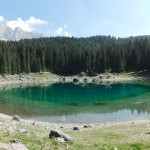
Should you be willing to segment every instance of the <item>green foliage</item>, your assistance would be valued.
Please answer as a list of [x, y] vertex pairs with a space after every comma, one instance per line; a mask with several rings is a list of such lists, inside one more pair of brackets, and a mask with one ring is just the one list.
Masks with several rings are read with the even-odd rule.
[[64, 74], [68, 75], [71, 74], [75, 74], [83, 71], [86, 72], [91, 72], [91, 71], [99, 73], [103, 72], [106, 70], [110, 70], [113, 72], [134, 71], [145, 70], [150, 70], [150, 60], [149, 62], [150, 54], [150, 36], [144, 36], [125, 38], [116, 38], [108, 36], [93, 36], [95, 37], [83, 38], [75, 38], [61, 37], [43, 38], [27, 40], [13, 41], [4, 42], [6, 41], [0, 41], [0, 74], [14, 74], [36, 72], [40, 72], [49, 71], [58, 74]]

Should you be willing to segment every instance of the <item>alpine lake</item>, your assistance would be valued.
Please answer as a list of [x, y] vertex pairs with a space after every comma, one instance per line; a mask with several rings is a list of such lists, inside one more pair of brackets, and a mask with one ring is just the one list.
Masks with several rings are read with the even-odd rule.
[[93, 123], [115, 122], [131, 120], [150, 119], [150, 81], [143, 81], [141, 82], [119, 83], [112, 84], [108, 84], [82, 83], [57, 83], [42, 85], [23, 85], [21, 84], [16, 87], [7, 86], [0, 89], [0, 112], [9, 115], [18, 115], [23, 118], [55, 123], [79, 123], [86, 122]]

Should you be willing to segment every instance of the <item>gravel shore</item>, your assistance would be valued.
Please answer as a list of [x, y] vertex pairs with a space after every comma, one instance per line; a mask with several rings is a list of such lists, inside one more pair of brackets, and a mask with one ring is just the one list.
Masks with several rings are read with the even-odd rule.
[[51, 83], [64, 82], [68, 82], [85, 83], [91, 83], [102, 84], [108, 82], [112, 83], [119, 82], [135, 81], [148, 80], [150, 79], [149, 77], [138, 76], [134, 73], [124, 73], [120, 74], [114, 73], [107, 73], [97, 74], [94, 76], [89, 76], [85, 75], [83, 76], [79, 75], [67, 76], [49, 75], [50, 74], [46, 72], [44, 73], [38, 73], [32, 74], [34, 73], [22, 75], [0, 75], [0, 86], [5, 85], [11, 84], [28, 83], [32, 84], [45, 83]]

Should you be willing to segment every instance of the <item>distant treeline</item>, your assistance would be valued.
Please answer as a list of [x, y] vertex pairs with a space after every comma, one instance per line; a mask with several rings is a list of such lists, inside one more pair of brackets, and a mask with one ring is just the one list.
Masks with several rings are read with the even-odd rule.
[[113, 72], [131, 71], [146, 70], [150, 70], [150, 36], [144, 36], [124, 38], [120, 38], [116, 39], [115, 37], [107, 36], [93, 36], [95, 37], [83, 38], [55, 37], [25, 40], [15, 41], [0, 41], [0, 74], [15, 74], [35, 72], [40, 72], [49, 71], [58, 74], [75, 74], [83, 71], [86, 72], [95, 72], [99, 73], [104, 72], [107, 70], [111, 70]]

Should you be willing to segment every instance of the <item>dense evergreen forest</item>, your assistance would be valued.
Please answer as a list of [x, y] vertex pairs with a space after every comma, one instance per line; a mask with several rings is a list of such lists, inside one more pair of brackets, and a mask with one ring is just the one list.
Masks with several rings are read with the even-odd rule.
[[82, 71], [87, 72], [93, 71], [99, 73], [104, 72], [107, 70], [111, 70], [112, 72], [133, 71], [146, 70], [150, 70], [150, 36], [143, 36], [124, 38], [117, 38], [109, 36], [95, 36], [90, 38], [59, 37], [43, 38], [26, 40], [14, 41], [0, 41], [0, 74], [17, 74], [24, 73], [49, 71], [58, 74], [74, 74], [78, 73]]

